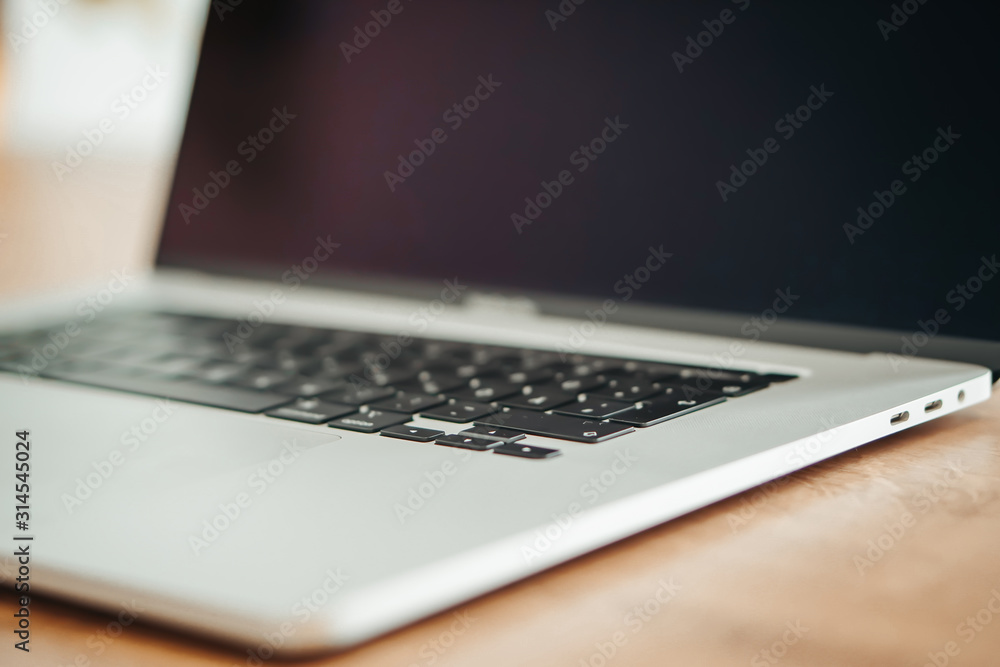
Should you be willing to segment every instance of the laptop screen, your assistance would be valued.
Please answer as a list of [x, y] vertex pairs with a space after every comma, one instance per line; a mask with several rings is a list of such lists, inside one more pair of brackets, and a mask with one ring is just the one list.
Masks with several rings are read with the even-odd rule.
[[1000, 144], [994, 125], [998, 103], [993, 26], [967, 3], [812, 3], [753, 0], [679, 1], [519, 0], [472, 2], [275, 0], [213, 3], [158, 259], [160, 265], [281, 277], [314, 253], [320, 239], [340, 246], [315, 268], [315, 281], [348, 277], [434, 283], [447, 279], [490, 291], [547, 294], [755, 314], [783, 302], [794, 319], [913, 331], [932, 320], [949, 336], [997, 340], [1000, 236], [995, 195]]

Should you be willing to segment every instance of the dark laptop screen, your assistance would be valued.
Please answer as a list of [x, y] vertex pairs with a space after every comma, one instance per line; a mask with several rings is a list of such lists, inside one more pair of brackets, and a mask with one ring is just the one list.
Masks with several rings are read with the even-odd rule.
[[319, 236], [341, 245], [316, 277], [377, 276], [403, 281], [458, 280], [485, 289], [567, 294], [590, 298], [760, 314], [785, 294], [795, 318], [912, 331], [937, 315], [947, 335], [998, 339], [1000, 229], [996, 205], [998, 143], [995, 29], [975, 3], [823, 3], [738, 0], [652, 2], [595, 0], [493, 1], [370, 0], [363, 2], [222, 0], [213, 4], [158, 260], [161, 265], [244, 271], [277, 278], [312, 254]]

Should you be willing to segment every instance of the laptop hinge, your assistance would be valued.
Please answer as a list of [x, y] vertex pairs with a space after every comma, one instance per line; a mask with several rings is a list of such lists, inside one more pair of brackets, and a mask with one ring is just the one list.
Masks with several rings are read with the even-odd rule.
[[510, 296], [497, 293], [471, 292], [462, 299], [462, 307], [473, 310], [480, 310], [511, 315], [538, 315], [541, 311], [539, 305], [531, 299], [523, 296]]

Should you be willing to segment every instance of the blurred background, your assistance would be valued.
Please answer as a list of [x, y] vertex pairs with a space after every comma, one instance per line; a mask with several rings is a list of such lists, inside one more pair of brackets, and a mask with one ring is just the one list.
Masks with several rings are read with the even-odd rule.
[[144, 270], [151, 261], [175, 155], [180, 139], [209, 0], [0, 0], [0, 213], [0, 297], [70, 284], [100, 281], [116, 269]]

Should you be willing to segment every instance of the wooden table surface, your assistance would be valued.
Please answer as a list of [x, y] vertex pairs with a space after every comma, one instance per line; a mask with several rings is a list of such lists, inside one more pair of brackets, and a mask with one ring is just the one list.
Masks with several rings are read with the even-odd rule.
[[[548, 667], [770, 665], [853, 666], [1000, 666], [1000, 395], [987, 403], [885, 439], [681, 518], [348, 652], [295, 664], [361, 667], [461, 666]], [[111, 270], [148, 264], [167, 170], [163, 165], [116, 167], [94, 162], [60, 184], [44, 161], [0, 157], [0, 292], [12, 293], [84, 279], [99, 279]], [[1, 665], [218, 666], [254, 664], [244, 652], [139, 622], [119, 634], [110, 616], [46, 599], [33, 600], [30, 657], [11, 648], [12, 595], [0, 594]]]

